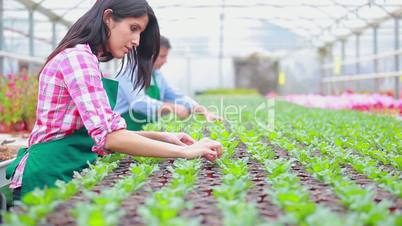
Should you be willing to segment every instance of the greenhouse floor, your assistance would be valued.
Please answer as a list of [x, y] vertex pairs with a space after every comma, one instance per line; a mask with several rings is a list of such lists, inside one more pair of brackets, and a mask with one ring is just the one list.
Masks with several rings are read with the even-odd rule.
[[[213, 193], [213, 189], [218, 186], [222, 185], [222, 174], [217, 166], [203, 159], [201, 168], [198, 174], [198, 179], [191, 191], [185, 196], [185, 201], [193, 203], [191, 207], [182, 211], [180, 216], [186, 218], [199, 219], [201, 225], [224, 225], [223, 221], [224, 217], [218, 207], [218, 202]], [[147, 225], [139, 214], [138, 209], [144, 205], [149, 195], [168, 185], [172, 180], [172, 173], [168, 169], [169, 166], [173, 165], [174, 159], [167, 159], [159, 164], [159, 170], [155, 174], [151, 175], [145, 185], [139, 190], [133, 193], [126, 199], [121, 204], [120, 208], [125, 210], [126, 213], [120, 218], [119, 225]], [[249, 160], [247, 164], [252, 185], [245, 195], [246, 201], [251, 203], [255, 201], [255, 206], [258, 210], [258, 214], [261, 221], [268, 222], [275, 222], [284, 214], [281, 208], [277, 207], [268, 196], [267, 191], [273, 188], [264, 181], [267, 175], [262, 164], [254, 160]], [[308, 188], [307, 193], [312, 201], [327, 208], [333, 212], [341, 214], [347, 214], [348, 208], [343, 205], [341, 200], [332, 192], [331, 187], [315, 178], [311, 173], [307, 172], [300, 163], [297, 162], [291, 167], [290, 172], [300, 178], [300, 185]], [[374, 201], [378, 203], [387, 200], [392, 203], [389, 209], [393, 212], [402, 211], [402, 199], [383, 189], [374, 182], [350, 167], [345, 167], [345, 175], [362, 187], [373, 187], [375, 194]], [[80, 192], [78, 195], [58, 206], [53, 213], [47, 216], [47, 222], [51, 225], [76, 225], [76, 221], [71, 214], [71, 210], [79, 202], [91, 202], [86, 195]], [[131, 157], [120, 161], [118, 167], [99, 184], [92, 188], [92, 191], [99, 194], [104, 190], [115, 185], [120, 180], [131, 173], [129, 169], [130, 164], [135, 162]], [[241, 145], [237, 148], [233, 158], [234, 160], [251, 158], [251, 156], [246, 150], [246, 145]], [[281, 159], [290, 160], [291, 158], [286, 152], [280, 148], [274, 148], [275, 155], [274, 159]]]
[[[222, 157], [214, 163], [201, 159], [190, 160], [145, 158], [114, 154], [102, 158], [67, 183], [58, 183], [56, 187], [32, 192], [24, 197], [21, 204], [5, 215], [6, 225], [27, 225], [40, 223], [46, 225], [186, 225], [239, 225], [243, 226], [282, 225], [353, 226], [362, 225], [401, 225], [402, 219], [402, 142], [402, 123], [395, 118], [345, 110], [310, 109], [280, 101], [275, 103], [275, 129], [266, 129], [261, 122], [269, 122], [266, 112], [258, 112], [265, 99], [253, 97], [229, 98], [223, 107], [233, 105], [246, 107], [240, 118], [227, 116], [225, 122], [207, 122], [195, 118], [190, 121], [170, 121], [159, 124], [150, 124], [144, 129], [174, 132], [184, 131], [196, 139], [210, 137], [221, 142], [224, 149]], [[198, 100], [206, 105], [217, 104], [218, 98], [204, 97]]]

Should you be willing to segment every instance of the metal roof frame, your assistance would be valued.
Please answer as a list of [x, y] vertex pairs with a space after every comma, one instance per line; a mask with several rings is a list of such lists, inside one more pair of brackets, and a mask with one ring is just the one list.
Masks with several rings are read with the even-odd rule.
[[[362, 4], [341, 3], [335, 0], [330, 0], [326, 3], [318, 4], [320, 3], [313, 4], [304, 2], [294, 3], [290, 2], [284, 3], [275, 2], [269, 3], [239, 4], [229, 4], [223, 0], [220, 4], [184, 4], [170, 3], [153, 7], [159, 9], [166, 9], [174, 7], [189, 8], [238, 8], [267, 7], [274, 8], [279, 10], [291, 7], [306, 7], [326, 15], [323, 19], [332, 22], [327, 26], [323, 26], [318, 22], [316, 18], [310, 18], [307, 16], [291, 16], [287, 17], [286, 15], [280, 17], [276, 16], [271, 17], [268, 15], [265, 17], [243, 17], [243, 19], [253, 19], [274, 24], [292, 31], [307, 40], [314, 40], [317, 47], [329, 45], [336, 41], [345, 39], [353, 35], [358, 34], [367, 29], [378, 26], [381, 23], [394, 17], [400, 17], [402, 14], [402, 6], [393, 4], [386, 5], [376, 4], [375, 1], [368, 0], [366, 3]], [[65, 19], [64, 16], [73, 10], [78, 8], [84, 0], [78, 2], [62, 14], [57, 14], [51, 9], [45, 8], [42, 4], [48, 0], [42, 0], [38, 2], [31, 0], [14, 0], [21, 3], [25, 6], [46, 16], [53, 22], [60, 23], [67, 27], [71, 26], [73, 22]], [[368, 6], [374, 6], [379, 8], [384, 11], [386, 15], [380, 18], [373, 19], [369, 19], [361, 17], [358, 12], [359, 9]], [[344, 13], [340, 17], [336, 17], [327, 14], [322, 10], [327, 7], [333, 7], [338, 6], [344, 9]], [[346, 24], [346, 22], [360, 21], [365, 26], [354, 27]], [[292, 21], [302, 21], [303, 24], [310, 24], [316, 28], [314, 30], [305, 25], [286, 23]], [[342, 36], [333, 32], [337, 29], [343, 29], [349, 31]], [[399, 6], [399, 9], [391, 11], [385, 8], [386, 6], [395, 7]], [[331, 36], [330, 40], [323, 40], [324, 35]], [[353, 14], [355, 18], [351, 19], [349, 15]]]
[[60, 23], [67, 27], [70, 27], [72, 24], [72, 22], [65, 20], [62, 15], [59, 15], [53, 12], [53, 11], [42, 6], [42, 3], [47, 0], [43, 0], [38, 3], [35, 2], [31, 0], [14, 0], [21, 3], [27, 7], [34, 10], [35, 11], [37, 11], [49, 18], [51, 21]]

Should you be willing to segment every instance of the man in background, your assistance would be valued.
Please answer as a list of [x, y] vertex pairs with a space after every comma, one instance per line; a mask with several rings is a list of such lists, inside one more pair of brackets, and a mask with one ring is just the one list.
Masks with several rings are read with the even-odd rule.
[[122, 75], [117, 78], [119, 82], [119, 87], [117, 101], [115, 109], [116, 112], [121, 114], [126, 120], [128, 129], [133, 130], [141, 130], [142, 126], [157, 119], [157, 116], [173, 113], [178, 117], [182, 119], [186, 118], [192, 113], [203, 114], [208, 121], [221, 120], [221, 117], [210, 112], [204, 107], [191, 98], [172, 88], [165, 79], [160, 69], [167, 61], [171, 45], [168, 39], [162, 36], [160, 37], [160, 51], [153, 68], [151, 84], [149, 88], [140, 91], [132, 89], [132, 82], [129, 75]]

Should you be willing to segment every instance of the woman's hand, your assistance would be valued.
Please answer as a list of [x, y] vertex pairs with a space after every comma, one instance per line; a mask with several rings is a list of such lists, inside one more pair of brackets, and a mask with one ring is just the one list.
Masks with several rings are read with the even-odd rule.
[[184, 148], [184, 157], [188, 159], [191, 159], [199, 157], [203, 157], [210, 161], [215, 161], [216, 159], [221, 157], [222, 153], [222, 146], [219, 142], [212, 140], [208, 138], [204, 138], [199, 141], [193, 144], [186, 147], [182, 147]]
[[217, 121], [215, 120], [223, 121], [223, 117], [214, 113], [208, 111], [206, 107], [201, 105], [198, 105], [193, 108], [193, 112], [204, 115], [204, 116], [208, 122]]
[[166, 102], [164, 102], [164, 103], [160, 109], [159, 110], [160, 114], [163, 115], [170, 113], [171, 113], [175, 114], [178, 118], [183, 119], [187, 118], [190, 114], [190, 113], [189, 109], [188, 109], [182, 105]]
[[173, 111], [175, 115], [181, 119], [186, 119], [190, 114], [189, 108], [188, 110], [187, 108], [183, 106], [178, 104], [174, 104], [174, 111]]
[[208, 112], [203, 113], [203, 114], [208, 122], [217, 121], [223, 121], [223, 117], [219, 115], [217, 115], [213, 113], [206, 111]]
[[177, 133], [161, 132], [161, 137], [160, 141], [161, 141], [165, 142], [182, 146], [185, 146], [194, 144], [196, 142], [192, 137], [185, 133]]

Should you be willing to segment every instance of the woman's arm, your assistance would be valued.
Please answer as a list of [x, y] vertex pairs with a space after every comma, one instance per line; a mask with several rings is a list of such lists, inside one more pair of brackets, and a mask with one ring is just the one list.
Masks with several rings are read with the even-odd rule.
[[147, 138], [160, 141], [165, 141], [163, 140], [163, 136], [162, 132], [148, 131], [135, 131], [136, 134], [143, 136]]
[[106, 138], [105, 149], [109, 150], [123, 153], [135, 156], [154, 157], [174, 157], [172, 158], [184, 157], [183, 148], [179, 146], [163, 142], [156, 140], [137, 134], [137, 132], [126, 130], [119, 130], [108, 134]]
[[146, 131], [136, 131], [136, 133], [147, 138], [160, 141], [169, 143], [182, 146], [186, 145], [190, 145], [196, 142], [192, 137], [185, 133], [181, 132], [178, 133], [166, 132]]
[[183, 146], [175, 145], [151, 139], [140, 135], [135, 132], [127, 130], [118, 130], [108, 134], [106, 138], [105, 149], [135, 156], [154, 157], [161, 157], [165, 158], [169, 157], [176, 158], [187, 158], [189, 159], [208, 155], [212, 155], [214, 159], [220, 156], [222, 151], [222, 147], [220, 143], [209, 139], [205, 139], [188, 146]]

